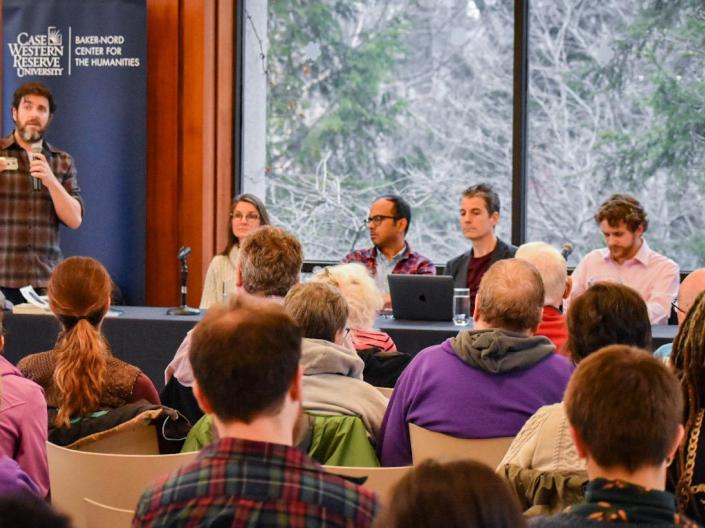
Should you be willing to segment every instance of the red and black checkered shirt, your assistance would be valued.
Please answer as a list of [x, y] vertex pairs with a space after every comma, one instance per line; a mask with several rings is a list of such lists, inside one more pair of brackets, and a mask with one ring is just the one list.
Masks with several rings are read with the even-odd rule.
[[[405, 251], [391, 273], [398, 274], [428, 274], [435, 275], [436, 269], [431, 260], [416, 252], [412, 251], [407, 242]], [[375, 247], [354, 251], [343, 258], [342, 263], [356, 262], [364, 264], [374, 277], [376, 274], [376, 262], [378, 249]]]
[[341, 478], [327, 473], [315, 462], [296, 448], [283, 445], [231, 438], [223, 438], [204, 448], [193, 462], [162, 478], [145, 491], [138, 505], [132, 527], [159, 527], [176, 526], [283, 527], [303, 528], [332, 527], [370, 527], [378, 511], [378, 503], [373, 493]]
[[[0, 141], [0, 156], [16, 158], [18, 162], [18, 170], [7, 170], [0, 173], [0, 287], [18, 288], [30, 284], [36, 287], [45, 287], [52, 270], [62, 258], [59, 242], [59, 221], [48, 189], [42, 185], [40, 190], [34, 191], [29, 169], [29, 158], [25, 150], [15, 141], [14, 132]], [[45, 141], [43, 145], [43, 152], [55, 176], [62, 184], [69, 194], [79, 200], [83, 210], [83, 202], [81, 198], [72, 157], [65, 152], [53, 147]]]

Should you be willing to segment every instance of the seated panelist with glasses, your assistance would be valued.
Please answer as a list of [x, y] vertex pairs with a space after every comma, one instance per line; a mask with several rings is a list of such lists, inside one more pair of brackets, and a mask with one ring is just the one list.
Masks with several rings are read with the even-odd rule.
[[385, 195], [375, 200], [370, 209], [367, 223], [373, 247], [351, 252], [342, 259], [342, 263], [357, 262], [364, 264], [371, 274], [385, 298], [385, 305], [389, 306], [390, 302], [387, 276], [391, 274], [425, 274], [432, 275], [436, 273], [435, 267], [431, 260], [412, 250], [405, 238], [408, 231], [411, 219], [411, 209], [408, 203], [398, 195]]
[[263, 202], [253, 194], [242, 194], [234, 198], [231, 207], [229, 216], [231, 220], [228, 231], [228, 241], [222, 252], [212, 258], [207, 271], [199, 308], [208, 309], [214, 304], [222, 302], [226, 299], [228, 294], [235, 290], [236, 284], [236, 262], [241, 239], [258, 227], [270, 224], [269, 217]]

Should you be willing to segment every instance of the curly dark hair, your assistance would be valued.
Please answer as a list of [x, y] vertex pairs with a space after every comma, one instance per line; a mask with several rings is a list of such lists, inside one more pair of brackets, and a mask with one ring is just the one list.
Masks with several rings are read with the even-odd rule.
[[597, 224], [601, 223], [605, 219], [611, 227], [616, 227], [623, 222], [631, 232], [636, 231], [642, 225], [645, 232], [648, 227], [648, 219], [647, 214], [640, 202], [630, 195], [626, 194], [614, 194], [601, 205], [594, 217]]

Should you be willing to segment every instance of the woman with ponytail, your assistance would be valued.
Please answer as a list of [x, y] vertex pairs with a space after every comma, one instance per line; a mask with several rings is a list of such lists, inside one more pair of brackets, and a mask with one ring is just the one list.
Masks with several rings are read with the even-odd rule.
[[28, 377], [44, 388], [48, 407], [56, 408], [55, 427], [69, 427], [72, 418], [86, 416], [98, 410], [115, 408], [143, 399], [159, 405], [159, 396], [152, 382], [139, 369], [112, 356], [108, 345], [101, 332], [101, 324], [110, 306], [111, 280], [105, 268], [97, 261], [89, 257], [71, 257], [60, 263], [52, 273], [47, 291], [50, 308], [63, 327], [53, 351], [29, 355], [18, 362], [18, 368]]

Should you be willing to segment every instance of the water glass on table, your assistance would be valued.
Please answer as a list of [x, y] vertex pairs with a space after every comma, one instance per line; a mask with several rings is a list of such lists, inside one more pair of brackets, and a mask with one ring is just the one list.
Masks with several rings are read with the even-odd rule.
[[453, 298], [453, 321], [456, 326], [465, 326], [469, 324], [470, 316], [469, 311], [470, 301], [469, 288], [455, 288]]

